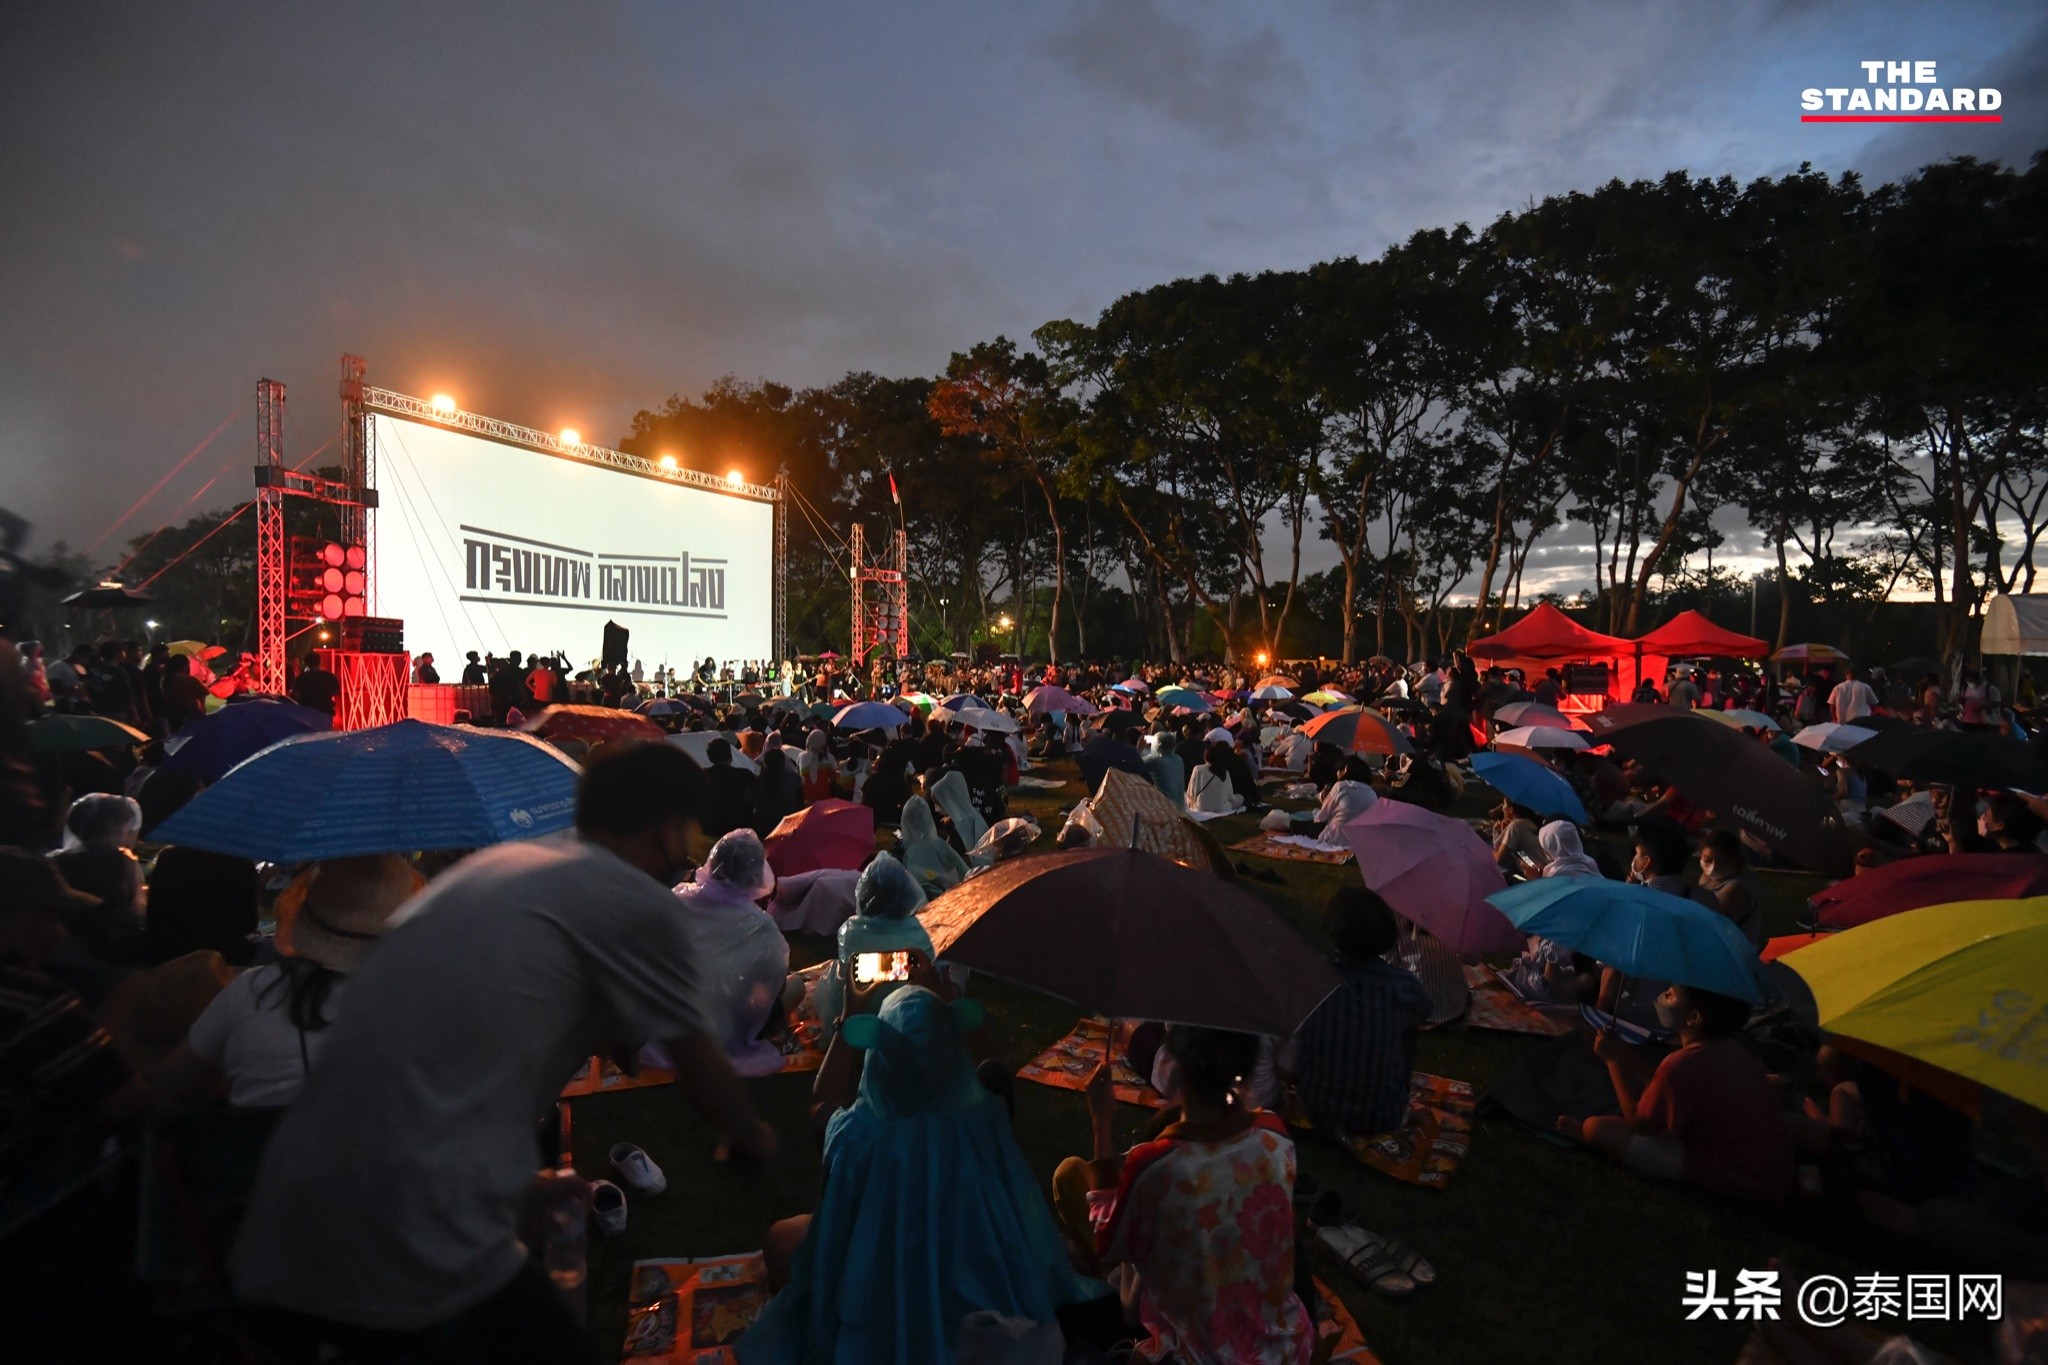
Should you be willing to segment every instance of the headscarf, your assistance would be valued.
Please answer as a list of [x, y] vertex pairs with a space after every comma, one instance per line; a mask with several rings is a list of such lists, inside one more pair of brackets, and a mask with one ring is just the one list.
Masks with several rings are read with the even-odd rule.
[[1555, 820], [1542, 826], [1538, 834], [1538, 843], [1547, 858], [1542, 876], [1603, 876], [1598, 864], [1584, 852], [1576, 826], [1567, 821]]
[[972, 803], [970, 791], [963, 775], [956, 770], [945, 773], [931, 788], [931, 798], [948, 816], [963, 847], [972, 848], [988, 830], [986, 821]]
[[771, 918], [754, 903], [776, 887], [758, 834], [745, 828], [721, 836], [692, 881], [675, 888], [689, 918], [697, 956], [700, 995], [708, 1024], [736, 1071], [743, 1075], [773, 1074], [782, 1066], [779, 1049], [759, 1037], [779, 1000], [788, 973], [789, 945]]
[[824, 729], [815, 729], [806, 736], [803, 757], [801, 761], [803, 775], [807, 776], [821, 764], [829, 762], [828, 754], [829, 738]]
[[848, 1020], [846, 1041], [869, 1051], [856, 1102], [833, 1116], [825, 1136], [823, 1194], [792, 1267], [791, 1279], [736, 1345], [743, 1365], [807, 1361], [950, 1360], [963, 1318], [979, 1309], [1040, 1323], [1053, 1322], [1059, 1307], [1102, 1296], [1103, 1285], [1073, 1273], [1037, 1178], [1016, 1145], [1004, 1105], [980, 1084], [960, 1035], [976, 1008], [969, 1001], [950, 1006], [924, 987], [907, 986], [893, 993], [878, 1013]]
[[960, 883], [967, 876], [968, 864], [939, 834], [929, 803], [922, 796], [912, 796], [905, 801], [900, 819], [898, 855], [903, 864], [918, 880], [927, 897], [933, 897]]

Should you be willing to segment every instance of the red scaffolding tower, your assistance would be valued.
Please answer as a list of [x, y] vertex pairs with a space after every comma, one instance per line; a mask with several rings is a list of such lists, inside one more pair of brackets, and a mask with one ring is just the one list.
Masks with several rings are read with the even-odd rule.
[[870, 564], [864, 528], [856, 522], [851, 535], [852, 586], [851, 657], [858, 665], [869, 665], [881, 659], [906, 660], [909, 654], [907, 542], [901, 527], [890, 532], [883, 553]]

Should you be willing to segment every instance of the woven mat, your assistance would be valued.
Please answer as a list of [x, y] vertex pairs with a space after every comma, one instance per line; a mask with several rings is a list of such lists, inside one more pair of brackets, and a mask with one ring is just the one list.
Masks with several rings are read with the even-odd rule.
[[593, 1057], [560, 1092], [563, 1099], [576, 1099], [603, 1092], [610, 1092], [670, 1084], [675, 1080], [674, 1070], [642, 1066], [638, 1075], [627, 1075], [609, 1058]]
[[1464, 970], [1470, 991], [1469, 1006], [1462, 1020], [1468, 1027], [1549, 1037], [1561, 1036], [1574, 1030], [1571, 1015], [1546, 1011], [1523, 1001], [1507, 988], [1489, 968], [1467, 964]]
[[758, 1252], [717, 1257], [635, 1261], [629, 1282], [626, 1333], [621, 1357], [628, 1360], [671, 1362], [681, 1365], [728, 1365], [736, 1360], [734, 1344], [771, 1298], [764, 1259]]
[[[1442, 1189], [1469, 1148], [1472, 1134], [1471, 1118], [1476, 1106], [1476, 1095], [1470, 1083], [1418, 1072], [1411, 1075], [1409, 1123], [1402, 1128], [1373, 1136], [1335, 1135], [1359, 1162], [1405, 1183]], [[1290, 1113], [1287, 1120], [1296, 1126], [1311, 1127], [1299, 1113]]]
[[[1085, 1018], [1073, 1030], [1018, 1070], [1017, 1078], [1065, 1090], [1082, 1092], [1102, 1058], [1107, 1026], [1101, 1019]], [[1121, 1056], [1113, 1061], [1113, 1091], [1119, 1101], [1154, 1109], [1165, 1108], [1167, 1101], [1144, 1080], [1132, 1071]]]
[[1351, 862], [1354, 856], [1349, 849], [1331, 848], [1326, 850], [1306, 848], [1300, 845], [1282, 842], [1268, 831], [1230, 845], [1231, 849], [1277, 860], [1339, 865]]

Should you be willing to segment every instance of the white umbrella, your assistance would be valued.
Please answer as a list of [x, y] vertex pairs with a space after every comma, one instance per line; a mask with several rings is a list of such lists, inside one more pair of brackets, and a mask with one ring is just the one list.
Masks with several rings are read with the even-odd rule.
[[1020, 727], [1017, 721], [1007, 713], [984, 708], [940, 708], [933, 711], [928, 719], [937, 724], [961, 724], [977, 730], [999, 733], [1017, 733]]
[[1876, 736], [1879, 731], [1850, 724], [1824, 722], [1805, 726], [1791, 737], [1793, 743], [1819, 752], [1840, 753]]
[[1294, 695], [1292, 690], [1278, 685], [1267, 685], [1254, 690], [1250, 695], [1252, 700], [1292, 700]]
[[709, 768], [708, 747], [713, 740], [725, 740], [731, 748], [732, 766], [753, 773], [760, 772], [759, 764], [742, 752], [739, 743], [728, 734], [709, 730], [672, 734], [667, 737], [669, 743], [683, 750], [701, 767]]
[[1506, 731], [1497, 736], [1494, 742], [1497, 746], [1508, 746], [1534, 750], [1557, 750], [1584, 751], [1589, 747], [1583, 736], [1576, 731], [1545, 725], [1530, 725]]

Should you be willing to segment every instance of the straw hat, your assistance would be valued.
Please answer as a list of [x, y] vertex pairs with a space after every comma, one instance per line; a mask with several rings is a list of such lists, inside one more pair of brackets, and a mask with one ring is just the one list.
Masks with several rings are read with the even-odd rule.
[[393, 913], [424, 885], [424, 879], [406, 860], [395, 853], [325, 860], [306, 869], [288, 886], [277, 902], [277, 946], [282, 955], [302, 957], [346, 975], [358, 966], [370, 943], [382, 935]]

